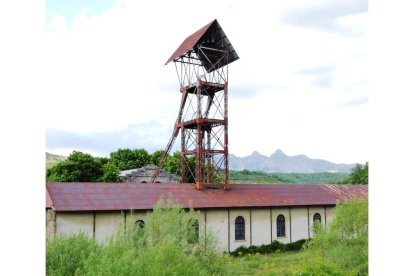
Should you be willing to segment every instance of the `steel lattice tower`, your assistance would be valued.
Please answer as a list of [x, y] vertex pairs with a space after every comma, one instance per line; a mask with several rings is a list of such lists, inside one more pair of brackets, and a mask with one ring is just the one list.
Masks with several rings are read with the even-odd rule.
[[174, 126], [174, 130], [159, 165], [152, 178], [153, 183], [158, 176], [159, 172], [166, 159], [179, 132], [181, 133], [180, 170], [180, 182], [186, 182], [195, 183], [197, 189], [202, 190], [206, 188], [222, 188], [229, 190], [229, 184], [228, 133], [228, 64], [240, 58], [237, 54], [217, 20], [214, 20], [187, 38], [164, 64], [174, 62], [180, 86], [181, 99], [178, 116]]

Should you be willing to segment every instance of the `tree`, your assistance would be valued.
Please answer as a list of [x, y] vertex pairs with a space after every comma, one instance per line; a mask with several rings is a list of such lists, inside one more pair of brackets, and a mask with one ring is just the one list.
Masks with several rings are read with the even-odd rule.
[[113, 161], [108, 161], [103, 167], [103, 174], [99, 179], [99, 181], [104, 182], [122, 182], [122, 178], [120, 176], [120, 171]]
[[[180, 153], [181, 152], [177, 151], [172, 155], [168, 156], [167, 159], [165, 163], [165, 170], [170, 173], [177, 175], [180, 175]], [[194, 175], [196, 164], [194, 155], [189, 157], [185, 157], [187, 166], [185, 168], [185, 178], [184, 182], [190, 183], [194, 183], [195, 181], [194, 176], [193, 178], [192, 172]]]
[[102, 167], [101, 162], [96, 159], [89, 154], [78, 151], [73, 151], [66, 160], [63, 161], [48, 169], [46, 173], [46, 177], [47, 181], [54, 182], [96, 182], [102, 174]]
[[361, 164], [357, 164], [352, 170], [350, 175], [341, 181], [337, 182], [340, 184], [368, 184], [369, 177], [368, 176], [368, 163], [367, 161], [363, 167]]
[[[150, 163], [156, 165], [158, 165], [162, 156], [164, 155], [165, 151], [163, 150], [159, 150], [155, 151], [152, 155], [151, 153], [150, 159]], [[165, 162], [163, 166], [165, 167]]]
[[95, 157], [95, 159], [102, 167], [107, 164], [110, 160], [109, 158], [105, 157]]
[[144, 149], [133, 149], [135, 150], [127, 149], [119, 149], [115, 152], [111, 152], [110, 154], [110, 158], [119, 169], [120, 170], [125, 170], [139, 168], [148, 165], [150, 162], [150, 156], [146, 150]]
[[165, 163], [165, 170], [170, 173], [177, 175], [181, 174], [180, 173], [180, 153], [181, 152], [177, 151], [172, 155], [169, 155]]

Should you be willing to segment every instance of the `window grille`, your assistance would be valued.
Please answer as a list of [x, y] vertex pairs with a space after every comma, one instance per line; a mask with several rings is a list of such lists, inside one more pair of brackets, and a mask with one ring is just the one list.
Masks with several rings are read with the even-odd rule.
[[188, 232], [189, 230], [188, 241], [190, 243], [197, 243], [199, 240], [199, 221], [196, 219], [190, 219], [188, 222]]
[[320, 223], [321, 221], [321, 215], [319, 213], [315, 213], [313, 217], [313, 221], [316, 222], [314, 221], [319, 220]]
[[245, 221], [243, 217], [239, 216], [238, 216], [235, 221], [235, 240], [245, 240]]
[[277, 218], [277, 237], [285, 237], [285, 217], [283, 215], [279, 215]]
[[140, 229], [143, 229], [145, 225], [145, 222], [142, 220], [137, 220], [136, 223]]

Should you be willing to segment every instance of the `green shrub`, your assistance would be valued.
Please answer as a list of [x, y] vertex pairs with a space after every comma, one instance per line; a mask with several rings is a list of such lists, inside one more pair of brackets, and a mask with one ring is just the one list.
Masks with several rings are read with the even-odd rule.
[[274, 251], [279, 251], [277, 250], [284, 252], [286, 249], [286, 244], [284, 244], [275, 240], [273, 241], [272, 241], [271, 245], [271, 249]]
[[76, 270], [85, 266], [85, 262], [91, 254], [98, 252], [100, 248], [93, 239], [88, 237], [82, 233], [76, 234], [78, 235], [55, 237], [54, 239], [46, 241], [46, 275], [75, 275]]
[[298, 251], [302, 249], [304, 244], [308, 241], [310, 240], [308, 239], [303, 239], [290, 243], [286, 244], [285, 246], [285, 250], [282, 251]]
[[271, 243], [267, 245], [263, 244], [259, 246], [252, 245], [252, 246], [246, 248], [245, 246], [238, 247], [235, 251], [231, 252], [230, 251], [230, 255], [235, 256], [242, 256], [248, 254], [257, 254], [255, 253], [264, 254], [268, 254], [273, 253], [277, 251], [285, 252], [288, 251], [298, 251], [302, 249], [302, 246], [309, 240], [302, 239], [295, 242], [284, 244], [275, 240]]
[[93, 240], [80, 235], [64, 238], [56, 238], [48, 242], [47, 249], [47, 275], [219, 275], [228, 274], [228, 256], [224, 256], [217, 250], [217, 243], [210, 233], [200, 235], [198, 241], [194, 239], [194, 227], [188, 227], [193, 225], [197, 215], [193, 210], [185, 211], [169, 199], [165, 204], [162, 200], [157, 203], [152, 212], [147, 214], [144, 228], [140, 228], [130, 215], [125, 224], [120, 225], [116, 233], [104, 244], [98, 245]]
[[315, 235], [311, 241], [307, 243], [305, 247], [315, 255], [322, 259], [325, 263], [329, 263], [335, 266], [341, 271], [355, 275], [368, 275], [368, 200], [352, 200], [345, 203], [338, 203], [335, 209], [335, 216], [333, 220], [325, 230], [319, 225], [315, 225], [314, 230]]

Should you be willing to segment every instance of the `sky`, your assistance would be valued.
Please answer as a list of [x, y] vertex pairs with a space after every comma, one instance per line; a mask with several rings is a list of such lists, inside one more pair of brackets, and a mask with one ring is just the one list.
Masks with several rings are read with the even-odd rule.
[[[194, 1], [167, 3], [156, 1], [119, 2], [113, 1], [49, 1], [0, 1], [0, 31], [2, 38], [0, 49], [0, 113], [2, 127], [0, 164], [5, 172], [2, 179], [4, 188], [1, 203], [4, 210], [13, 206], [13, 212], [4, 212], [4, 221], [13, 221], [13, 227], [3, 227], [0, 242], [7, 251], [7, 262], [2, 263], [0, 274], [33, 274], [33, 270], [45, 275], [44, 193], [45, 149], [51, 152], [69, 153], [73, 149], [106, 154], [117, 146], [111, 140], [119, 141], [121, 136], [139, 146], [166, 144], [160, 132], [168, 139], [178, 110], [178, 82], [172, 65], [162, 66], [183, 39], [216, 17], [241, 58], [230, 65], [230, 152], [245, 156], [255, 149], [268, 155], [278, 147], [290, 155], [303, 153], [313, 158], [322, 158], [337, 162], [363, 162], [369, 158], [370, 164], [369, 200], [370, 204], [370, 272], [374, 275], [403, 275], [412, 270], [410, 246], [397, 246], [409, 244], [412, 227], [409, 219], [414, 188], [411, 184], [414, 150], [413, 112], [414, 90], [413, 74], [414, 54], [412, 3], [408, 1], [370, 1], [369, 6], [369, 25], [367, 15], [367, 1], [249, 1], [259, 6], [241, 5], [237, 2], [215, 1], [197, 8]], [[398, 235], [393, 235], [393, 243], [384, 243], [384, 237], [389, 237], [389, 228], [383, 227], [384, 216], [399, 222]], [[32, 211], [23, 219], [16, 219], [16, 214], [23, 214]], [[70, 3], [72, 7], [63, 9], [63, 3]], [[369, 82], [369, 112], [367, 104]], [[398, 206], [398, 212], [389, 206]]]
[[165, 147], [170, 137], [177, 114], [180, 100], [179, 85], [174, 65], [164, 63], [184, 39], [212, 20], [217, 19], [241, 59], [229, 64], [229, 152], [242, 157], [257, 151], [268, 156], [279, 148], [289, 155], [305, 154], [312, 158], [323, 159], [338, 163], [363, 163], [368, 161], [369, 130], [368, 125], [368, 54], [367, 50], [368, 2], [327, 0], [303, 1], [254, 1], [216, 1], [203, 2], [189, 1], [137, 1], [131, 0], [115, 1], [45, 0], [45, 56], [44, 67], [47, 78], [45, 85], [47, 112], [45, 122], [46, 152], [68, 155], [75, 149], [97, 156], [106, 156], [119, 148], [144, 148], [151, 152]]

